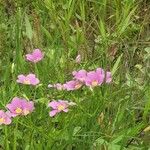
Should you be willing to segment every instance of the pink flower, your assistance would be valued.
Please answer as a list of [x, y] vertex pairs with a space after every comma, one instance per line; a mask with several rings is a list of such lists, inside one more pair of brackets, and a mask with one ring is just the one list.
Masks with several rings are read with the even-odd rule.
[[36, 63], [43, 59], [44, 55], [45, 54], [40, 51], [42, 50], [36, 49], [30, 54], [26, 54], [26, 59], [29, 61]]
[[0, 125], [4, 124], [7, 125], [11, 123], [11, 118], [8, 114], [7, 116], [7, 113], [2, 110], [0, 110]]
[[103, 83], [110, 83], [112, 81], [112, 77], [111, 72], [105, 72], [102, 68], [98, 68], [94, 71], [91, 71], [87, 72], [87, 71], [83, 69], [78, 71], [74, 71], [72, 72], [73, 78], [74, 79], [65, 83], [66, 84], [57, 83], [53, 85], [51, 84], [48, 85], [49, 88], [53, 88], [53, 87], [59, 90], [65, 90], [69, 91], [76, 90], [80, 88], [84, 85], [91, 87], [93, 87], [101, 85]]
[[77, 56], [75, 60], [76, 63], [80, 64], [81, 62], [81, 55], [80, 54], [78, 55]]
[[101, 78], [103, 81], [103, 82], [110, 83], [112, 81], [112, 77], [111, 72], [103, 72], [105, 71], [101, 68], [97, 68], [96, 70], [96, 74], [97, 72]]
[[80, 86], [84, 85], [79, 81], [75, 80], [72, 80], [67, 82], [63, 85], [65, 90], [69, 91], [76, 90], [80, 88], [82, 87]]
[[73, 71], [72, 73], [74, 77], [74, 79], [78, 80], [82, 82], [84, 82], [86, 78], [87, 74], [87, 71], [85, 70], [81, 70], [77, 71]]
[[94, 71], [91, 71], [87, 73], [87, 77], [86, 78], [85, 83], [87, 86], [94, 87], [102, 84], [104, 79], [104, 75]]
[[68, 112], [69, 111], [68, 107], [71, 106], [75, 105], [75, 103], [66, 101], [64, 100], [60, 100], [56, 101], [54, 100], [47, 105], [53, 109], [53, 110], [50, 111], [49, 114], [52, 118], [54, 116], [58, 113], [63, 112]]
[[31, 85], [36, 85], [40, 83], [38, 82], [40, 82], [38, 78], [36, 78], [35, 74], [21, 75], [23, 74], [19, 75], [18, 76], [17, 82], [22, 84]]
[[111, 72], [106, 72], [106, 83], [110, 83], [112, 81], [112, 77]]
[[12, 103], [7, 104], [6, 106], [9, 110], [11, 114], [12, 118], [13, 117], [20, 115], [25, 116], [32, 112], [34, 109], [34, 103], [31, 101], [27, 101], [26, 99], [22, 99], [17, 97], [14, 97], [11, 102]]

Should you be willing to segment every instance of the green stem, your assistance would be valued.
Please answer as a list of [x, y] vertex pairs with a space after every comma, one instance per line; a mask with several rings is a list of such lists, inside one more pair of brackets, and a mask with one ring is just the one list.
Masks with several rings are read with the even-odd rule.
[[35, 64], [35, 72], [37, 75], [38, 77], [39, 75], [39, 73], [37, 64]]
[[7, 126], [6, 125], [4, 129], [5, 129], [6, 142], [5, 140], [6, 144], [6, 150], [9, 150], [9, 147], [8, 136]]
[[17, 120], [14, 131], [14, 141], [13, 150], [17, 150], [17, 135], [16, 137], [17, 133], [16, 135], [18, 127], [18, 118]]
[[33, 143], [34, 133], [34, 129], [31, 133], [30, 146], [33, 147]]

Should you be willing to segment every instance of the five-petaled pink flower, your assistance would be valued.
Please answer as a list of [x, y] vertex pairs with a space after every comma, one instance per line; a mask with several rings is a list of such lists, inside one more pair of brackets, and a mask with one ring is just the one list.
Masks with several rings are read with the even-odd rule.
[[87, 73], [87, 76], [85, 80], [85, 84], [88, 86], [93, 87], [100, 85], [103, 83], [104, 78], [103, 74], [99, 74], [99, 73], [95, 71], [91, 71]]
[[6, 106], [9, 110], [11, 114], [12, 118], [13, 117], [20, 115], [25, 116], [32, 112], [34, 109], [34, 103], [31, 101], [27, 101], [26, 99], [22, 99], [17, 97], [14, 97], [11, 102], [12, 103], [7, 104]]
[[0, 110], [0, 125], [5, 124], [5, 125], [9, 125], [11, 122], [11, 117], [7, 114], [8, 113], [3, 111], [3, 110]]
[[19, 75], [18, 76], [17, 82], [22, 84], [31, 85], [36, 85], [40, 83], [38, 82], [40, 82], [38, 78], [36, 78], [35, 74], [21, 75], [23, 74]]
[[76, 90], [80, 88], [81, 88], [82, 84], [83, 85], [80, 81], [74, 80], [70, 80], [72, 81], [69, 81], [64, 84], [63, 85], [65, 90], [69, 91]]
[[68, 112], [69, 111], [68, 107], [70, 106], [77, 105], [75, 103], [66, 101], [67, 100], [60, 100], [56, 101], [54, 100], [47, 105], [53, 109], [49, 112], [50, 117], [51, 116], [52, 117], [56, 115], [57, 113], [64, 112]]
[[102, 85], [100, 84], [107, 82], [105, 83], [110, 83], [112, 80], [111, 72], [106, 72], [101, 68], [97, 68], [96, 71], [92, 71], [88, 72], [85, 80], [85, 84], [88, 86], [93, 87], [100, 85]]
[[35, 49], [32, 53], [28, 54], [26, 54], [26, 59], [29, 61], [36, 63], [43, 59], [44, 55], [43, 51], [42, 53], [40, 49]]

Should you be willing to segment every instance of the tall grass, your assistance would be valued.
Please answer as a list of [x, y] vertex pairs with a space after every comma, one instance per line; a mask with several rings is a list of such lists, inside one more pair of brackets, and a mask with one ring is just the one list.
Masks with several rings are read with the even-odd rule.
[[[12, 97], [18, 96], [33, 100], [36, 102], [36, 110], [30, 115], [26, 117], [15, 118], [10, 126], [0, 126], [0, 146], [4, 149], [11, 150], [26, 149], [47, 150], [51, 149], [68, 150], [99, 150], [107, 149], [111, 150], [132, 149], [138, 150], [150, 148], [149, 142], [150, 138], [149, 134], [150, 114], [150, 104], [149, 99], [150, 95], [149, 82], [149, 60], [150, 54], [149, 19], [150, 5], [149, 1], [143, 0], [79, 0], [40, 0], [32, 1], [28, 0], [20, 1], [7, 1], [2, 0], [0, 3], [0, 95], [0, 109], [4, 109], [6, 104], [11, 101]], [[64, 82], [70, 79], [72, 70], [86, 69], [91, 70], [98, 67], [102, 67], [113, 72], [113, 83], [110, 85], [104, 85], [91, 91], [87, 88], [82, 90], [70, 92], [62, 91], [57, 91], [47, 88], [48, 83]], [[52, 119], [48, 115], [47, 103], [53, 99], [68, 99], [77, 103], [77, 107], [73, 108], [68, 114], [62, 114]], [[36, 88], [21, 86], [16, 83], [17, 74], [26, 74], [30, 72], [35, 72], [41, 81], [41, 85]], [[41, 48], [45, 53], [45, 59], [36, 66], [33, 66], [25, 61], [24, 55], [30, 52], [35, 48]], [[74, 60], [79, 53], [82, 57], [82, 63], [77, 65]]]

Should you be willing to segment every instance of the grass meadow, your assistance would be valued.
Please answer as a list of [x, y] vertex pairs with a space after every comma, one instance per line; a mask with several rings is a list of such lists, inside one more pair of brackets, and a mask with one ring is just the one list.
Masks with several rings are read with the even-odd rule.
[[[12, 117], [5, 113], [5, 117], [11, 118], [11, 123], [5, 124], [6, 119], [0, 114], [0, 149], [3, 150], [150, 150], [150, 52], [150, 0], [32, 0], [0, 0], [0, 110], [9, 111], [8, 106], [14, 97], [18, 97], [34, 103], [34, 110], [23, 112], [18, 106], [15, 110], [18, 116]], [[64, 83], [73, 79], [72, 72], [82, 70], [92, 71], [98, 68], [102, 68], [106, 71], [111, 72], [112, 81], [109, 84], [103, 83], [97, 86], [94, 81], [91, 87], [85, 85], [75, 90], [63, 90], [58, 88], [48, 87], [49, 84]], [[52, 109], [48, 104], [54, 100], [67, 100], [69, 105], [69, 110], [63, 110], [64, 106], [59, 107], [59, 113], [52, 117], [48, 114]], [[31, 73], [35, 74], [40, 81], [38, 85], [32, 86], [27, 81], [22, 84], [17, 82], [18, 75], [27, 75]], [[43, 53], [44, 57], [40, 62], [34, 63], [26, 59], [26, 55], [32, 53], [34, 49], [40, 49]], [[81, 57], [77, 63], [76, 59], [77, 55]]]

